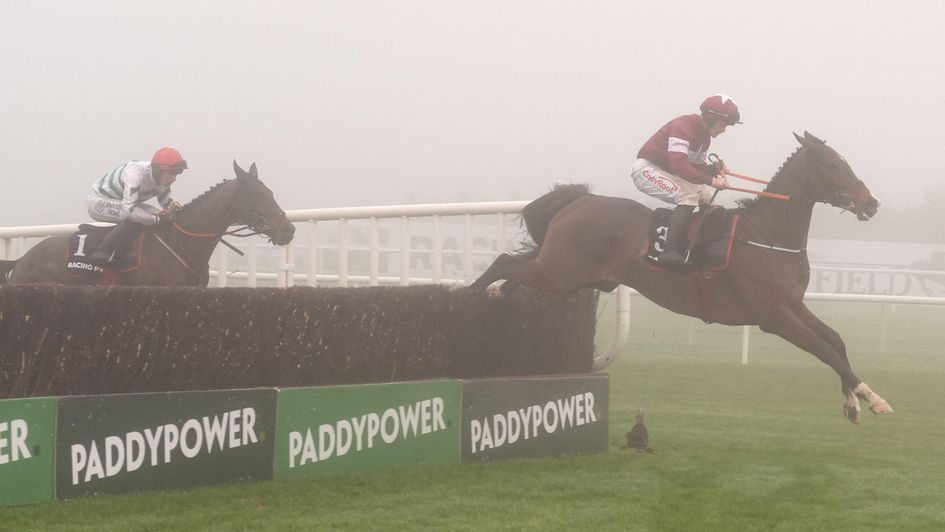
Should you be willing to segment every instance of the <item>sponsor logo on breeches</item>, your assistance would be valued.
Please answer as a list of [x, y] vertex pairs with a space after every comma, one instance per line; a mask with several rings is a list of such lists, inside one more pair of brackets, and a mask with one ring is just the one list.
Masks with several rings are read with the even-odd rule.
[[642, 173], [645, 178], [653, 185], [668, 194], [675, 194], [678, 190], [678, 186], [659, 175], [652, 172], [648, 169], [644, 169]]
[[520, 440], [526, 440], [596, 422], [597, 418], [594, 413], [594, 394], [590, 391], [565, 398], [502, 413], [494, 414], [492, 418], [474, 419], [470, 422], [471, 453], [513, 444]]

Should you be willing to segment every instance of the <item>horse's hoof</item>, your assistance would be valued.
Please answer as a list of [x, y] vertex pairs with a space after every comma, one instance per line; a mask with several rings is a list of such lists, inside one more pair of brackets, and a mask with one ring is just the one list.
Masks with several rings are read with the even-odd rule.
[[845, 417], [847, 417], [851, 422], [855, 424], [859, 424], [860, 410], [853, 408], [847, 407], [845, 404], [842, 408], [842, 411]]
[[893, 410], [886, 400], [871, 390], [865, 383], [862, 382], [853, 390], [856, 396], [868, 403], [870, 411], [878, 415], [892, 414]]

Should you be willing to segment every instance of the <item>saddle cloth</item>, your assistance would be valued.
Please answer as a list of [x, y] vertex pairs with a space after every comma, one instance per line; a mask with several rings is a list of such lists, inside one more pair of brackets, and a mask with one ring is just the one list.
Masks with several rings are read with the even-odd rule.
[[81, 224], [76, 232], [70, 236], [66, 261], [66, 271], [75, 276], [99, 278], [104, 274], [119, 272], [134, 271], [139, 265], [141, 244], [143, 240], [143, 233], [138, 235], [133, 241], [135, 245], [129, 245], [122, 249], [117, 250], [113, 259], [107, 266], [101, 266], [88, 261], [87, 256], [92, 250], [97, 249], [114, 226], [101, 226], [89, 224]]
[[[721, 271], [727, 267], [732, 253], [735, 232], [742, 211], [725, 209], [717, 206], [704, 211], [701, 210], [693, 215], [690, 221], [688, 234], [689, 240], [689, 257], [685, 267], [690, 270]], [[659, 208], [654, 211], [648, 233], [648, 241], [645, 250], [645, 259], [652, 268], [666, 270], [656, 259], [665, 248], [669, 222], [673, 210], [665, 208]]]

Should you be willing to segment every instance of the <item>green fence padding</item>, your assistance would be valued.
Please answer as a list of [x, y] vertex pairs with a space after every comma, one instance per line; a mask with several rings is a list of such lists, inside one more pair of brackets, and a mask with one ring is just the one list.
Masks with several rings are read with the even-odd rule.
[[310, 388], [280, 389], [278, 395], [278, 416], [276, 434], [274, 476], [280, 478], [371, 471], [397, 467], [459, 463], [460, 385], [458, 381], [442, 380], [415, 382]]
[[16, 400], [0, 400], [0, 507], [4, 506], [40, 502], [53, 498], [54, 435], [56, 412], [56, 398], [35, 398]]
[[60, 399], [57, 437], [56, 494], [61, 498], [97, 493], [116, 493], [149, 489], [169, 489], [247, 480], [271, 479], [276, 393], [273, 389], [238, 390], [67, 397]]
[[514, 458], [544, 456], [580, 452], [603, 452], [608, 448], [609, 376], [605, 374], [583, 376], [472, 380], [463, 380], [463, 393], [462, 462], [476, 462]]

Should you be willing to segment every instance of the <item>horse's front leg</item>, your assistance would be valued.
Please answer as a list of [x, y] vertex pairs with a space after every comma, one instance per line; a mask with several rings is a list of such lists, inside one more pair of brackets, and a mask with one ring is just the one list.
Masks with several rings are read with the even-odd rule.
[[[829, 366], [837, 373], [841, 380], [843, 390], [855, 390], [861, 383], [860, 379], [853, 373], [845, 358], [839, 353], [835, 347], [825, 340], [799, 317], [792, 308], [782, 305], [773, 309], [759, 325], [763, 331], [778, 335], [798, 347], [812, 354]], [[843, 409], [844, 415], [854, 423], [859, 423], [859, 407], [854, 408], [845, 403]]]
[[[800, 320], [837, 351], [849, 369], [851, 367], [846, 352], [846, 347], [840, 335], [811, 312], [807, 306], [802, 301], [791, 307]], [[845, 399], [842, 409], [843, 414], [854, 423], [858, 422], [860, 414], [860, 406], [859, 401], [852, 389], [841, 384], [841, 392]]]
[[[842, 393], [846, 399], [843, 408], [844, 414], [852, 420], [858, 419], [860, 409], [858, 397], [867, 402], [871, 411], [876, 414], [887, 414], [893, 412], [891, 406], [880, 396], [874, 392], [865, 383], [860, 382], [855, 389], [842, 385]], [[839, 353], [847, 368], [851, 367], [848, 358], [845, 345], [839, 334], [813, 314], [802, 301], [791, 308], [801, 321], [828, 343]]]

